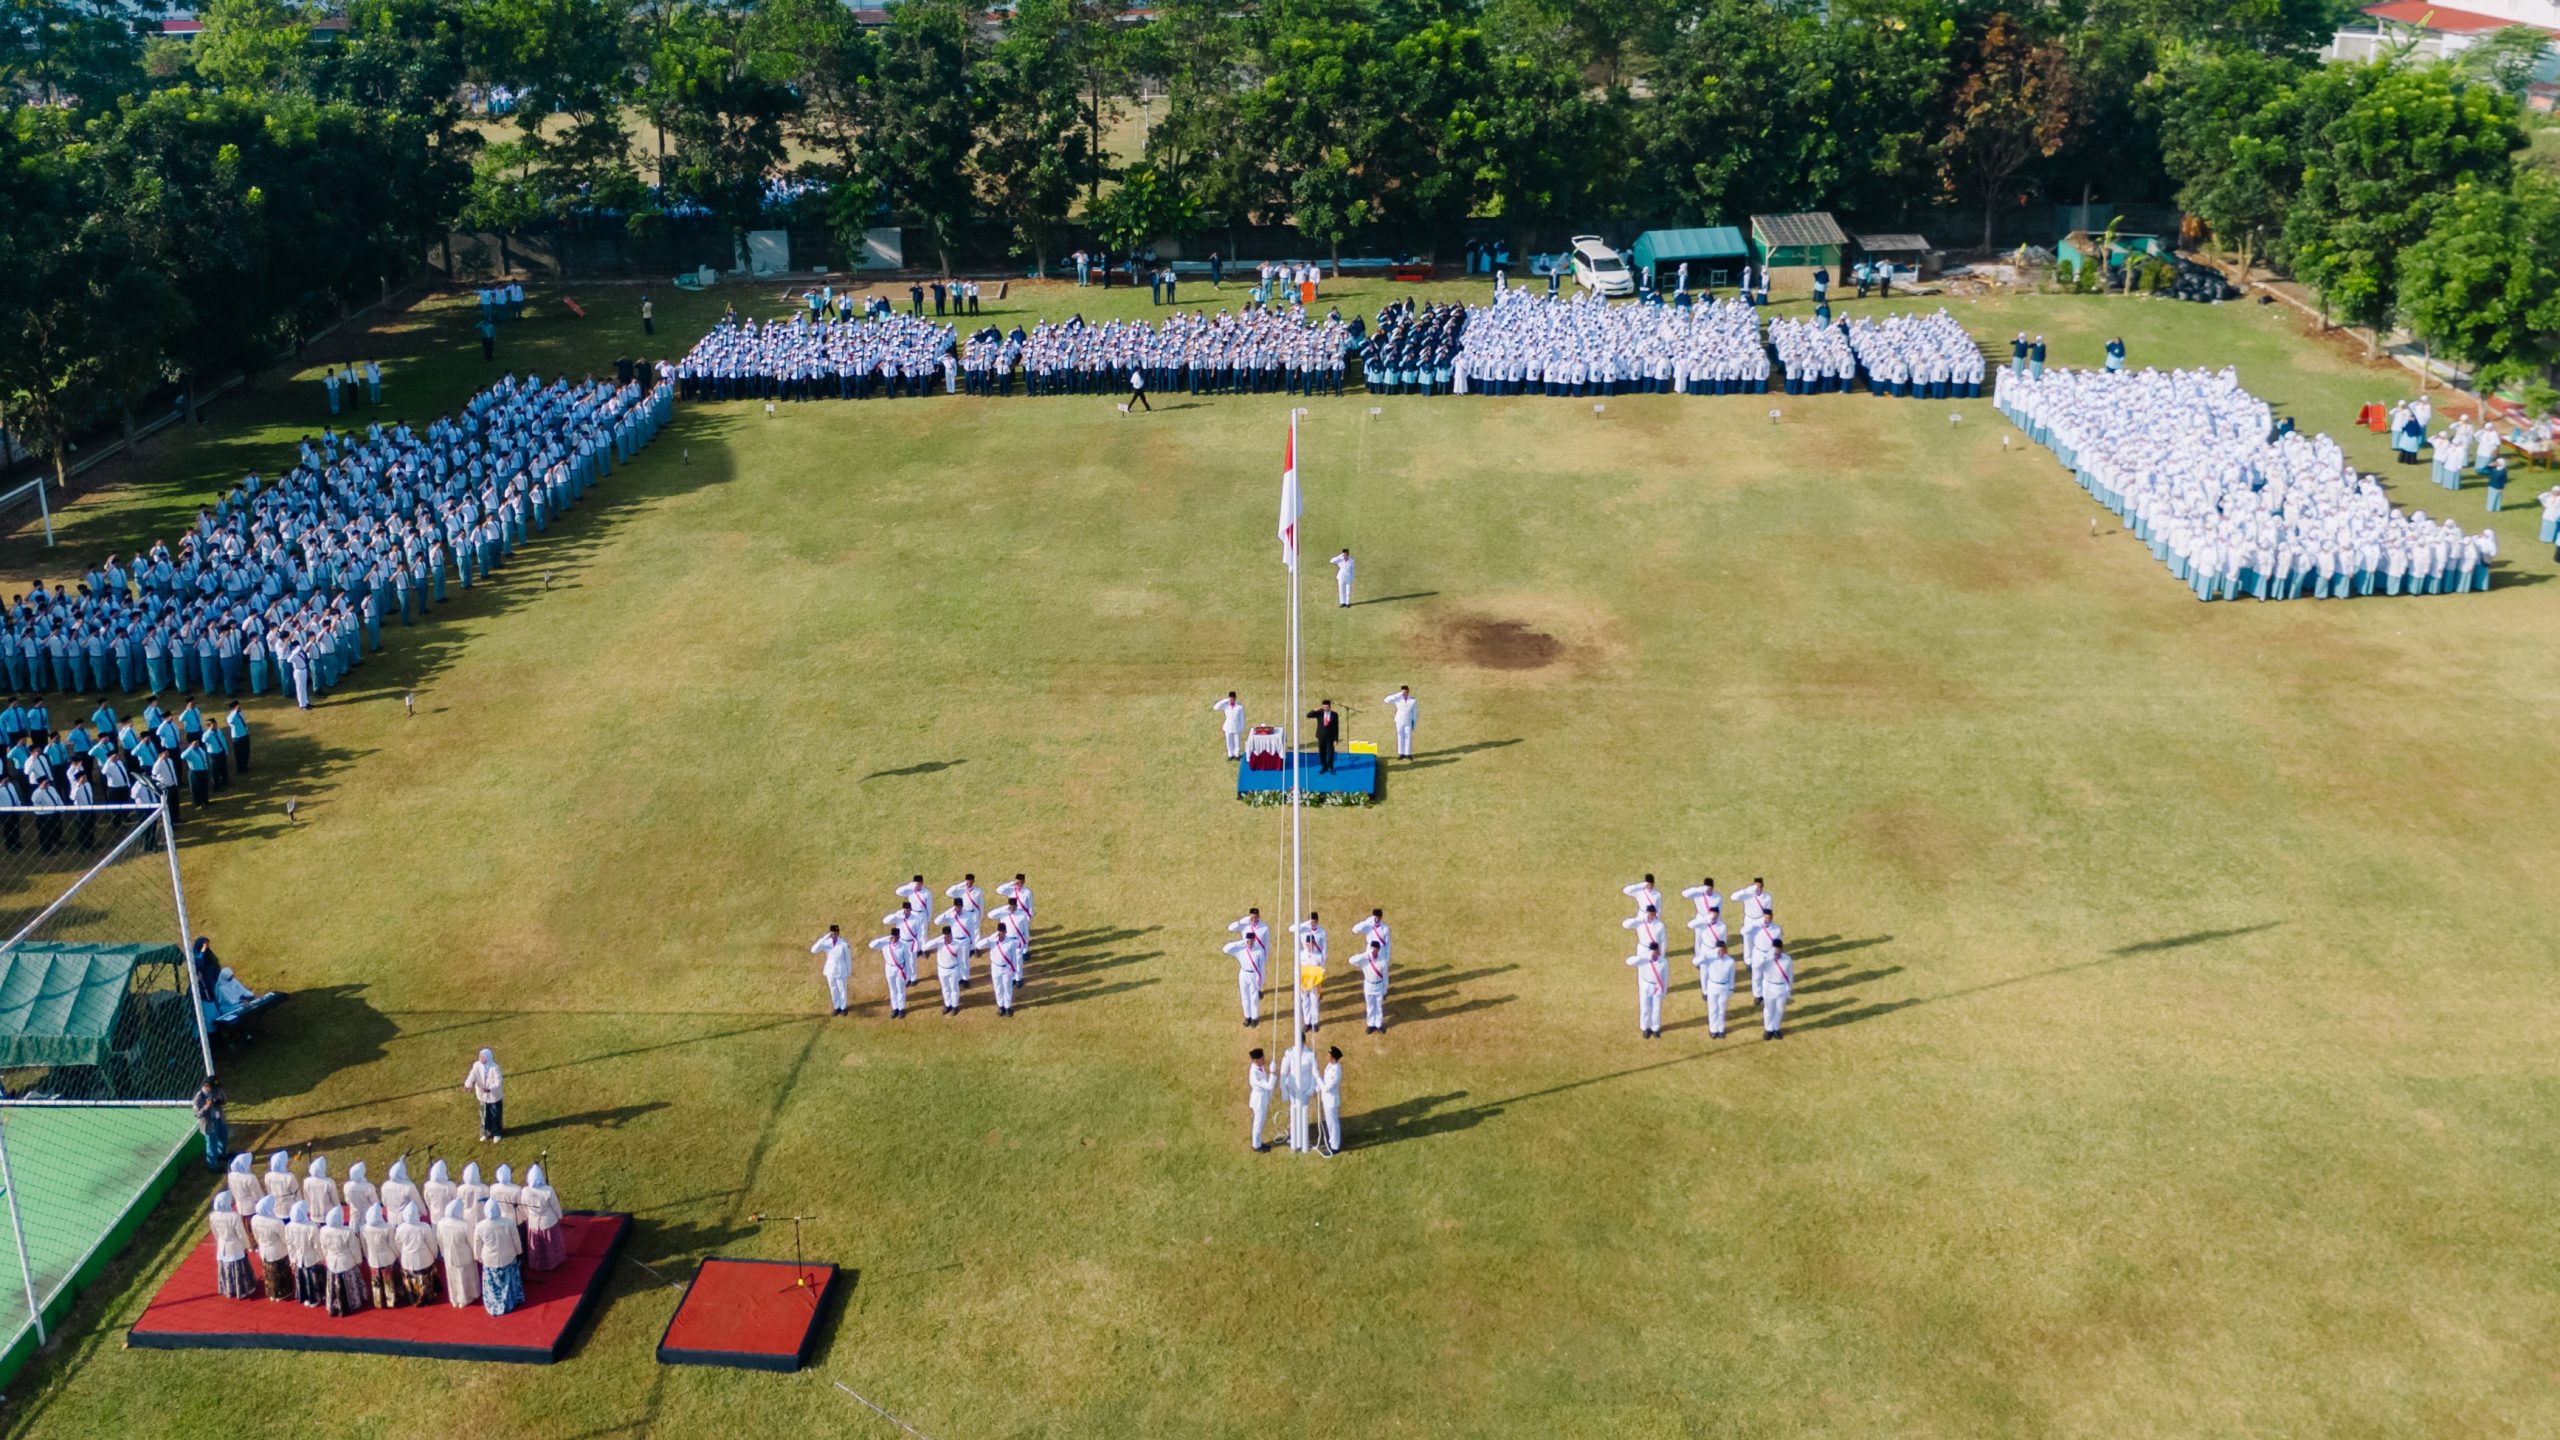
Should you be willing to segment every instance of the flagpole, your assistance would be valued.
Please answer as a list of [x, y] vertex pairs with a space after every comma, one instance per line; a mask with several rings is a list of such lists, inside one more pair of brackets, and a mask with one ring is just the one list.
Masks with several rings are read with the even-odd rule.
[[[1300, 557], [1293, 555], [1289, 580], [1289, 683], [1290, 731], [1291, 899], [1290, 924], [1294, 931], [1298, 915], [1305, 913], [1302, 884], [1303, 859], [1302, 838], [1303, 799], [1300, 765], [1300, 728], [1303, 716], [1300, 691], [1301, 668], [1300, 637]], [[1299, 1029], [1296, 1023], [1302, 979], [1295, 961], [1298, 946], [1293, 938], [1291, 966], [1293, 1000], [1291, 1034], [1293, 1046], [1298, 1040]], [[1297, 412], [1293, 410], [1290, 422], [1290, 452], [1294, 467], [1297, 432]], [[1300, 478], [1297, 510], [1302, 513], [1304, 480]]]

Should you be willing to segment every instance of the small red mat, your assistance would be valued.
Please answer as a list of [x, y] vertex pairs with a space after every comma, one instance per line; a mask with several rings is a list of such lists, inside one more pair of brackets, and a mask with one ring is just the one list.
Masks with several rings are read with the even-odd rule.
[[714, 1259], [702, 1263], [658, 1347], [660, 1363], [793, 1371], [805, 1364], [817, 1333], [818, 1321], [838, 1275], [833, 1264]]
[[602, 1297], [610, 1267], [633, 1225], [628, 1214], [569, 1212], [562, 1220], [567, 1257], [561, 1267], [547, 1272], [525, 1271], [526, 1304], [504, 1317], [492, 1317], [478, 1304], [462, 1309], [441, 1301], [426, 1307], [369, 1310], [342, 1318], [292, 1302], [229, 1299], [218, 1295], [212, 1238], [204, 1239], [159, 1291], [128, 1334], [128, 1345], [145, 1348], [279, 1349], [548, 1364], [561, 1357], [569, 1338]]

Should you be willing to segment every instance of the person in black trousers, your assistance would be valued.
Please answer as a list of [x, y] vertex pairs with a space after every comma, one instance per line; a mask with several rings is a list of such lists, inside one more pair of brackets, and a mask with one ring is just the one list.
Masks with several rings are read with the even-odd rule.
[[1307, 718], [1317, 721], [1316, 732], [1318, 745], [1320, 773], [1333, 774], [1335, 766], [1335, 753], [1340, 735], [1340, 717], [1328, 700], [1320, 701], [1319, 708], [1308, 713]]

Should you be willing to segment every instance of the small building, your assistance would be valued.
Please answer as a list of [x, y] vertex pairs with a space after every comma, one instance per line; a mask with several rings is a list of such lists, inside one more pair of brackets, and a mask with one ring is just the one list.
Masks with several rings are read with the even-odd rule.
[[1640, 233], [1630, 251], [1630, 260], [1638, 272], [1653, 272], [1656, 289], [1671, 286], [1680, 265], [1688, 264], [1692, 283], [1721, 288], [1733, 283], [1732, 271], [1750, 258], [1751, 252], [1738, 227], [1716, 226], [1653, 230]]
[[[2451, 59], [2495, 33], [2516, 25], [2540, 29], [2560, 43], [2560, 6], [2549, 0], [2470, 0], [2461, 8], [2434, 4], [2429, 0], [2384, 0], [2362, 6], [2351, 24], [2339, 27], [2322, 58], [2358, 64], [2403, 49], [2419, 60]], [[2548, 73], [2560, 56], [2560, 48], [2547, 45], [2533, 78], [2547, 82], [2560, 79], [2560, 74]]]
[[1848, 239], [1829, 212], [1811, 212], [1786, 215], [1755, 215], [1750, 218], [1752, 250], [1763, 267], [1771, 270], [1824, 268], [1837, 272]]
[[1890, 232], [1855, 236], [1855, 241], [1863, 258], [1880, 263], [1889, 263], [1899, 271], [1906, 271], [1925, 276], [1936, 272], [1935, 255], [1924, 236], [1914, 233]]

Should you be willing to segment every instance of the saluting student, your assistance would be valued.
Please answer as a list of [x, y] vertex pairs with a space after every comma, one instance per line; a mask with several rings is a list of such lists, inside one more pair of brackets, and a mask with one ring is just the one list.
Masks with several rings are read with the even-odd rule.
[[1332, 557], [1331, 562], [1337, 571], [1338, 608], [1348, 608], [1352, 603], [1352, 593], [1355, 565], [1351, 552], [1346, 547]]
[[1212, 709], [1221, 715], [1226, 757], [1231, 760], [1240, 759], [1246, 728], [1246, 711], [1236, 692], [1231, 689], [1223, 699], [1213, 703]]
[[955, 938], [953, 930], [946, 925], [935, 939], [928, 941], [922, 950], [933, 956], [942, 996], [944, 1015], [956, 1015], [960, 1010], [965, 958], [969, 952], [968, 944]]
[[810, 953], [822, 956], [822, 976], [828, 989], [832, 1015], [843, 1016], [849, 1012], [849, 982], [851, 971], [850, 946], [841, 933], [840, 926], [831, 924], [826, 932], [811, 945]]
[[1700, 915], [1689, 922], [1695, 936], [1693, 965], [1698, 971], [1709, 1022], [1709, 1038], [1720, 1039], [1725, 1035], [1727, 1011], [1735, 984], [1735, 962], [1726, 947], [1726, 934], [1720, 916]]
[[1784, 1010], [1792, 990], [1792, 959], [1781, 948], [1772, 951], [1760, 977], [1760, 988], [1763, 1011], [1764, 1038], [1772, 1040], [1782, 1038], [1782, 1020]]
[[1407, 684], [1384, 698], [1382, 702], [1391, 708], [1398, 758], [1408, 759], [1412, 757], [1413, 738], [1418, 712], [1418, 700]]
[[1638, 985], [1640, 1032], [1644, 1038], [1659, 1038], [1662, 998], [1667, 986], [1667, 977], [1661, 945], [1654, 941], [1648, 944], [1637, 954], [1627, 957], [1625, 964], [1636, 969]]
[[1237, 962], [1237, 981], [1244, 1028], [1258, 1026], [1260, 997], [1264, 979], [1264, 967], [1267, 951], [1266, 941], [1251, 931], [1221, 947], [1222, 951]]
[[[914, 951], [912, 941], [900, 926], [869, 942], [869, 947], [881, 954], [892, 1019], [903, 1019], [906, 1012], [906, 991], [914, 976]], [[910, 912], [903, 910], [892, 921], [903, 919]]]

